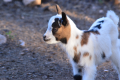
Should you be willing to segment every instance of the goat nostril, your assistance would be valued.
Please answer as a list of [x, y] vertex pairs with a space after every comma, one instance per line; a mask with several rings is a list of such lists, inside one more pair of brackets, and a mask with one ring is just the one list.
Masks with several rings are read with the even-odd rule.
[[43, 35], [43, 40], [45, 41], [49, 41], [51, 39], [47, 39], [47, 36]]
[[46, 37], [44, 34], [43, 38], [45, 39]]

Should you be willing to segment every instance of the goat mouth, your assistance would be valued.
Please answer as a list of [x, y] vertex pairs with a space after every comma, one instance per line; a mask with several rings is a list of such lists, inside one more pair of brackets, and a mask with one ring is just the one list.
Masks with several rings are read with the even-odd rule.
[[45, 42], [52, 40], [50, 39], [44, 39], [44, 41], [47, 41]]

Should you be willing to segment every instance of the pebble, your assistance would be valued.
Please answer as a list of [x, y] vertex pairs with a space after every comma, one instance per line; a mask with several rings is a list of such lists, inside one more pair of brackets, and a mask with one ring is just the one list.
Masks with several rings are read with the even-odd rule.
[[92, 10], [95, 11], [97, 10], [96, 6], [92, 6]]
[[19, 53], [22, 55], [25, 55], [25, 53], [23, 52]]
[[20, 59], [20, 61], [23, 61], [23, 59]]
[[19, 39], [20, 45], [24, 47], [25, 45], [25, 41], [21, 40], [20, 41]]
[[15, 3], [14, 3], [16, 7], [22, 7], [21, 3], [19, 2], [21, 1], [15, 1]]
[[50, 11], [48, 6], [47, 6], [43, 8], [43, 11]]
[[6, 68], [4, 67], [3, 65], [2, 69]]
[[109, 70], [104, 70], [104, 72], [109, 72]]
[[21, 19], [24, 19], [26, 17], [22, 16], [21, 15]]
[[105, 12], [103, 10], [99, 10], [99, 14], [100, 12], [101, 14]]
[[12, 2], [12, 0], [2, 0], [7, 3], [9, 2]]
[[47, 76], [46, 75], [41, 78], [46, 79], [47, 79]]
[[36, 0], [23, 0], [23, 4], [26, 5], [27, 5], [33, 2], [34, 1]]
[[5, 78], [4, 78], [0, 78], [0, 80], [9, 80]]
[[3, 35], [0, 34], [0, 44], [6, 43], [7, 42], [7, 38]]
[[33, 73], [27, 73], [27, 75], [31, 75]]

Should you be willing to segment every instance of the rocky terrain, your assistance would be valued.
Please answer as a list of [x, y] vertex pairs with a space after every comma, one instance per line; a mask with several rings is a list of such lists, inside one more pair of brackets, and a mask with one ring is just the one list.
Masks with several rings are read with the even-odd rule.
[[[22, 2], [18, 0], [15, 1], [10, 3], [5, 3], [1, 0], [0, 3], [0, 34], [4, 34], [7, 38], [7, 42], [1, 45], [0, 46], [0, 80], [73, 80], [72, 69], [71, 64], [70, 64], [66, 54], [57, 44], [49, 45], [44, 42], [42, 38], [42, 34], [43, 35], [47, 28], [47, 24], [48, 22], [50, 17], [56, 14], [55, 9], [55, 4], [59, 4], [62, 9], [75, 23], [79, 29], [89, 29], [89, 28], [95, 20], [106, 15], [107, 10], [113, 10], [117, 13], [116, 14], [120, 16], [120, 7], [119, 5], [115, 6], [112, 2], [104, 2], [100, 0], [96, 1], [90, 1], [84, 0], [86, 1], [80, 0], [45, 0], [40, 6], [30, 7], [24, 6]], [[117, 73], [112, 66], [110, 61], [108, 61], [97, 67], [98, 71], [97, 70], [96, 80], [118, 80], [118, 77]]]

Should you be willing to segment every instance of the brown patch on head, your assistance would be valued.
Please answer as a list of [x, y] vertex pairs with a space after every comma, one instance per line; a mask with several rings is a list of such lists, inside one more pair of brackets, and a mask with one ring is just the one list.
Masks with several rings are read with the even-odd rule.
[[74, 62], [78, 63], [80, 59], [81, 54], [80, 51], [77, 55], [77, 52], [74, 52], [74, 59], [73, 57]]
[[91, 32], [92, 33], [95, 35], [98, 34], [99, 35], [101, 34], [97, 31], [91, 30], [87, 31], [84, 31], [82, 37], [81, 42], [81, 46], [82, 46], [88, 43], [89, 37]]
[[89, 53], [87, 52], [86, 51], [83, 55], [83, 57], [85, 57], [89, 56]]
[[92, 58], [91, 54], [89, 57], [90, 61]]
[[56, 40], [60, 41], [61, 39], [65, 38], [67, 42], [68, 42], [68, 41], [70, 37], [71, 30], [70, 25], [66, 26], [66, 27], [62, 25], [61, 26], [58, 30], [54, 35], [56, 38]]
[[68, 20], [65, 13], [62, 12], [62, 18], [61, 19], [57, 18], [56, 18], [54, 23], [52, 24], [53, 30], [52, 28], [52, 32], [55, 37], [57, 41], [61, 41], [63, 43], [67, 44], [68, 41], [71, 35], [71, 28]]
[[77, 35], [76, 38], [77, 39], [80, 37]]

